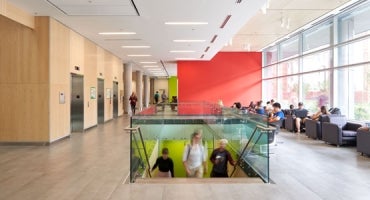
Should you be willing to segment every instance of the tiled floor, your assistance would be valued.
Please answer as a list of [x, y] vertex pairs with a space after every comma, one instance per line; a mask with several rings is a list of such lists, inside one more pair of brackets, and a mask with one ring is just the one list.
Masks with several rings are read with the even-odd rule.
[[271, 177], [276, 184], [267, 184], [253, 183], [243, 184], [237, 183], [219, 184], [186, 183], [170, 184], [166, 183], [144, 184], [122, 184], [129, 171], [129, 136], [123, 130], [128, 124], [128, 117], [115, 120], [81, 134], [73, 134], [71, 138], [49, 146], [32, 147], [24, 146], [0, 146], [0, 199], [18, 199], [22, 200], [49, 199], [130, 199], [134, 200], [148, 199], [152, 200], [197, 199], [241, 200], [246, 199], [305, 199], [309, 200], [320, 199], [342, 199], [347, 200], [370, 199], [370, 158], [359, 155], [353, 147], [336, 147], [327, 145], [322, 142], [309, 139], [302, 135], [298, 136], [291, 133], [280, 133], [278, 146], [272, 150], [271, 159]]

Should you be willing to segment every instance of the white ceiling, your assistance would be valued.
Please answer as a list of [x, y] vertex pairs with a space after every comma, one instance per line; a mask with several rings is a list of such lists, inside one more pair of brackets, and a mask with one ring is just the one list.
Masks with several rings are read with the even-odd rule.
[[[271, 43], [281, 38], [316, 19], [340, 6], [341, 6], [350, 1], [351, 0], [269, 0], [269, 7], [264, 14], [261, 10], [245, 24], [243, 28], [232, 38], [232, 45], [225, 46], [221, 51], [246, 51], [249, 45], [251, 51], [259, 51]], [[284, 18], [284, 27], [281, 27], [282, 18]], [[289, 17], [290, 27], [286, 26]]]
[[[150, 74], [140, 61], [155, 61], [160, 68], [164, 65], [168, 75], [177, 75], [176, 58], [190, 58], [198, 60], [210, 60], [218, 51], [258, 51], [265, 46], [343, 4], [349, 0], [242, 0], [240, 4], [235, 0], [108, 0], [7, 0], [19, 7], [37, 16], [51, 16], [119, 57], [125, 62], [134, 62], [137, 69], [143, 70]], [[164, 25], [168, 21], [208, 22], [208, 25], [174, 26]], [[101, 32], [119, 32], [121, 31], [136, 32], [136, 35], [120, 35], [110, 36], [97, 34]], [[205, 40], [205, 42], [195, 43], [174, 43], [175, 39], [190, 39]], [[289, 29], [280, 27], [282, 17], [291, 19]], [[150, 46], [150, 48], [142, 49], [122, 49], [123, 45], [132, 46], [141, 45]], [[127, 57], [132, 54], [149, 54], [151, 57]], [[224, 28], [219, 28], [228, 15], [232, 16]], [[171, 53], [172, 50], [180, 50], [195, 51], [191, 53]], [[260, 8], [268, 2], [269, 7], [264, 15]], [[217, 35], [215, 42], [211, 43], [213, 36]], [[204, 52], [208, 46], [209, 50]], [[245, 48], [250, 45], [250, 49]]]

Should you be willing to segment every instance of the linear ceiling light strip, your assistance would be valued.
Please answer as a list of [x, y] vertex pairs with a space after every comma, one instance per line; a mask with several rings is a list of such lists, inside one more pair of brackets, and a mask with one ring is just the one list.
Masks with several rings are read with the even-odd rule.
[[135, 10], [138, 16], [140, 16], [140, 14], [138, 10], [134, 1], [135, 0], [131, 0], [131, 3]]
[[220, 28], [223, 29], [226, 25], [231, 17], [231, 15], [227, 15], [225, 19], [221, 25]]

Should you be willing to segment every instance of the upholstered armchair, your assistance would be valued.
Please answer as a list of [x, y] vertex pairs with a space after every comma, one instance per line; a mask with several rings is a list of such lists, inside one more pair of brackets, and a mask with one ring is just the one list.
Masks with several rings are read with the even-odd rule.
[[370, 155], [370, 131], [362, 130], [358, 130], [357, 133], [357, 151], [361, 153], [362, 155], [365, 154]]
[[359, 124], [348, 122], [345, 116], [329, 116], [329, 122], [323, 122], [322, 125], [322, 140], [330, 144], [333, 144], [339, 146], [346, 143], [356, 142], [357, 130], [357, 129], [361, 127], [361, 125]]

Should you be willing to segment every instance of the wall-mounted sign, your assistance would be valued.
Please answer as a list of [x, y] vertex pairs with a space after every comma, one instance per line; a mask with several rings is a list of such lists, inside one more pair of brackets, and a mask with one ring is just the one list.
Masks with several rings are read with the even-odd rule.
[[90, 90], [90, 98], [92, 99], [96, 99], [96, 88], [95, 87], [91, 87]]
[[63, 92], [59, 92], [59, 104], [65, 104], [65, 93]]
[[111, 99], [111, 90], [112, 89], [108, 88], [106, 90], [106, 97], [107, 99]]

